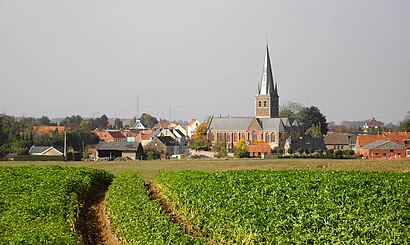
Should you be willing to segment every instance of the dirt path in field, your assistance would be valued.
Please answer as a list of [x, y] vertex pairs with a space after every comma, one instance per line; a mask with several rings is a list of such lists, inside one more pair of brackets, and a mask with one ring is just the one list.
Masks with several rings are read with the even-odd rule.
[[89, 245], [105, 244], [108, 245], [121, 245], [120, 241], [116, 238], [113, 232], [107, 215], [105, 209], [105, 196], [108, 189], [108, 184], [101, 184], [96, 186], [87, 194], [82, 207], [80, 211], [79, 219], [76, 225], [77, 230], [82, 238], [82, 244]]
[[[192, 225], [188, 222], [185, 219], [182, 215], [177, 215], [174, 209], [174, 208], [159, 190], [156, 185], [154, 181], [150, 181], [148, 184], [149, 196], [151, 199], [158, 200], [160, 203], [161, 208], [163, 212], [164, 213], [169, 216], [172, 222], [177, 223], [178, 223], [184, 232], [184, 233], [193, 237], [197, 237], [202, 236], [200, 230], [194, 229]], [[212, 239], [208, 238], [207, 239], [208, 244], [216, 244]]]

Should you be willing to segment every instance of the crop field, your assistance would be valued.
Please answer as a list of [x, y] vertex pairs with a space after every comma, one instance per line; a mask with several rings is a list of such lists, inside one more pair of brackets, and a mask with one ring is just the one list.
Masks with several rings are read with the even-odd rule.
[[205, 239], [193, 238], [185, 234], [180, 228], [178, 224], [172, 223], [166, 215], [161, 212], [161, 208], [159, 204], [156, 200], [151, 200], [148, 195], [148, 191], [139, 173], [129, 172], [116, 177], [109, 189], [107, 196], [107, 208], [111, 218], [114, 229], [117, 235], [123, 242], [133, 244], [205, 244]]
[[234, 244], [263, 244], [326, 243], [407, 244], [410, 240], [410, 173], [378, 173], [322, 171], [268, 171], [252, 170], [250, 171], [231, 171], [220, 173], [209, 173], [196, 171], [162, 172], [155, 179], [156, 185], [179, 215], [203, 236], [211, 238], [215, 243]]
[[58, 166], [85, 167], [103, 169], [108, 171], [116, 175], [126, 172], [141, 172], [142, 176], [145, 180], [153, 179], [158, 172], [165, 171], [196, 170], [210, 172], [218, 172], [230, 170], [248, 170], [252, 169], [271, 170], [326, 170], [349, 171], [395, 172], [410, 172], [410, 159], [403, 159], [399, 160], [373, 160], [369, 159], [365, 160], [358, 159], [348, 160], [322, 159], [267, 159], [263, 160], [259, 159], [208, 159], [157, 161], [135, 161], [117, 162], [113, 161], [107, 162], [15, 162], [0, 161], [0, 166]]
[[95, 169], [52, 167], [0, 167], [0, 244], [77, 244], [80, 239], [75, 230], [75, 224], [78, 213], [79, 206], [78, 201], [95, 183], [112, 180], [113, 175], [104, 171]]

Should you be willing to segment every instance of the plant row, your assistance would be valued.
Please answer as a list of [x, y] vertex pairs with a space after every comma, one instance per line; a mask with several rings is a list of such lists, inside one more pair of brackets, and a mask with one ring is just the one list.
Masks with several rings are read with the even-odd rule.
[[170, 218], [161, 211], [161, 207], [158, 201], [149, 199], [149, 192], [142, 179], [139, 173], [126, 173], [116, 177], [112, 184], [110, 185], [106, 200], [107, 210], [111, 219], [113, 227], [117, 236], [126, 244], [205, 244], [204, 240], [199, 238], [193, 238], [185, 234], [179, 225], [171, 222]]
[[0, 167], [0, 244], [75, 244], [79, 243], [80, 239], [75, 230], [75, 224], [79, 208], [79, 198], [83, 198], [87, 191], [93, 186], [98, 183], [112, 181], [114, 176], [102, 170], [79, 168], [55, 167]]
[[155, 180], [161, 192], [166, 196], [177, 211], [187, 222], [217, 243], [232, 244], [266, 244], [323, 243], [405, 244], [410, 241], [410, 174], [320, 171], [233, 171], [221, 173], [209, 173], [193, 171], [171, 172], [161, 172]]

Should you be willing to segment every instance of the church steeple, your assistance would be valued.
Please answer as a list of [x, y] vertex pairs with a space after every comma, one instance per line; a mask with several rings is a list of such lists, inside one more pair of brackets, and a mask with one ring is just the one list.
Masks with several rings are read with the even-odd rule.
[[277, 84], [274, 77], [272, 70], [270, 58], [268, 45], [266, 45], [266, 51], [263, 69], [262, 76], [260, 83], [258, 83], [258, 92], [256, 96], [256, 105], [255, 116], [258, 118], [274, 118], [279, 116], [279, 98], [277, 88]]
[[268, 44], [266, 47], [266, 51], [263, 69], [261, 81], [258, 85], [259, 90], [257, 95], [269, 95], [276, 92], [274, 77], [272, 71], [269, 52]]

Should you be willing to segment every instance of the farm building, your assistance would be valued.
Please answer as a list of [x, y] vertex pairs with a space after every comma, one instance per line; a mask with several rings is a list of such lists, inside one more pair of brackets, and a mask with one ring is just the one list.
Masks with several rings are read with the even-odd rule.
[[356, 152], [357, 154], [362, 155], [368, 158], [400, 158], [404, 156], [406, 156], [406, 147], [390, 140], [379, 140], [374, 142], [357, 149]]
[[270, 146], [268, 142], [254, 142], [250, 144], [249, 143], [248, 148], [249, 156], [253, 157], [257, 157], [259, 156], [262, 158], [264, 158], [266, 154], [267, 155], [271, 154], [271, 150]]
[[111, 160], [113, 160], [120, 157], [125, 158], [129, 158], [133, 160], [135, 160], [142, 159], [143, 153], [143, 149], [141, 143], [137, 142], [112, 142], [100, 141], [96, 148], [97, 151], [96, 158], [107, 158]]
[[320, 150], [326, 151], [326, 146], [323, 139], [321, 138], [314, 138], [308, 135], [306, 135], [302, 137], [289, 137], [286, 141], [284, 146], [285, 154], [286, 155], [290, 155], [289, 150], [290, 148], [293, 153], [297, 153], [299, 149], [302, 149], [304, 153], [305, 152], [309, 151], [309, 149], [313, 149], [313, 151], [317, 153]]

